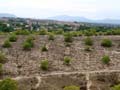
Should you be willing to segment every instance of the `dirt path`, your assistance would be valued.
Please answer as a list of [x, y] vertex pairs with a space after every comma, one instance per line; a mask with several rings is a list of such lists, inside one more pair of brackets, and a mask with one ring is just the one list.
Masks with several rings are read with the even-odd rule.
[[[33, 76], [35, 75], [29, 76], [19, 76], [11, 79], [17, 80], [26, 79], [32, 78], [36, 78], [38, 82], [37, 83], [34, 88], [35, 89], [39, 88], [40, 85], [42, 80], [42, 77], [52, 76], [57, 75], [65, 75], [78, 74], [85, 74], [86, 75], [87, 85], [87, 90], [91, 90], [90, 87], [92, 83], [89, 78], [90, 78], [90, 74], [99, 73], [109, 73], [118, 72], [119, 74], [120, 70], [102, 70], [100, 71], [95, 71], [81, 72], [76, 72], [78, 71], [74, 72], [55, 72], [48, 74], [37, 75]], [[0, 79], [0, 81], [1, 81], [1, 80]]]

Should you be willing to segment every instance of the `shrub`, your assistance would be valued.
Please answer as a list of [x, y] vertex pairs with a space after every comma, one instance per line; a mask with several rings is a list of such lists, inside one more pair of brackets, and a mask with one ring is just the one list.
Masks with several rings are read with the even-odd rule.
[[17, 36], [14, 34], [13, 34], [9, 37], [9, 41], [14, 42], [18, 41], [17, 40]]
[[92, 39], [88, 37], [88, 39], [87, 37], [84, 41], [86, 46], [87, 45], [92, 46], [93, 44], [93, 40]]
[[15, 34], [18, 35], [29, 35], [30, 33], [30, 31], [26, 30], [19, 30], [15, 31]]
[[64, 64], [69, 65], [70, 65], [71, 59], [70, 57], [64, 57]]
[[0, 75], [1, 75], [3, 70], [2, 65], [0, 62]]
[[48, 50], [47, 48], [46, 45], [44, 45], [41, 50], [43, 52], [49, 51]]
[[45, 60], [41, 62], [41, 69], [44, 70], [48, 70], [49, 64], [48, 60]]
[[31, 45], [31, 49], [34, 45], [33, 41], [34, 39], [34, 37], [30, 36], [26, 39], [25, 43], [26, 42], [27, 42]]
[[34, 45], [33, 41], [34, 39], [31, 35], [30, 38], [29, 36], [23, 44], [23, 49], [26, 50], [30, 50]]
[[101, 43], [101, 46], [106, 47], [111, 47], [112, 45], [112, 41], [108, 39], [103, 39]]
[[43, 30], [45, 29], [39, 31], [39, 35], [47, 35], [48, 31], [47, 33], [47, 30]]
[[120, 84], [114, 86], [110, 89], [113, 90], [120, 90]]
[[69, 86], [65, 86], [64, 89], [65, 90], [80, 90], [80, 87], [73, 85]]
[[0, 63], [5, 63], [6, 62], [6, 58], [4, 54], [0, 52]]
[[86, 51], [91, 51], [91, 47], [89, 46], [87, 46], [83, 49]]
[[69, 43], [65, 43], [66, 48], [67, 47], [70, 47], [72, 45]]
[[73, 41], [72, 34], [70, 33], [66, 33], [64, 37], [64, 41], [67, 42], [72, 42]]
[[110, 60], [110, 57], [106, 55], [105, 54], [102, 58], [102, 62], [105, 64], [109, 64]]
[[49, 40], [54, 40], [54, 34], [49, 34]]
[[8, 78], [6, 79], [5, 79], [1, 81], [0, 82], [0, 90], [18, 90], [18, 87], [17, 82], [9, 78]]
[[4, 48], [7, 48], [11, 47], [11, 44], [9, 40], [6, 40], [3, 45]]
[[23, 49], [26, 50], [30, 50], [31, 48], [31, 44], [28, 42], [24, 42], [23, 45]]

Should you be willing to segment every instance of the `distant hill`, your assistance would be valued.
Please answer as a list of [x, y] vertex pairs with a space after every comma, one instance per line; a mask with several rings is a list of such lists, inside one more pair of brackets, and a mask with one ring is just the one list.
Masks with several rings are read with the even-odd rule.
[[5, 17], [10, 17], [15, 18], [16, 16], [12, 14], [6, 13], [0, 13], [0, 18]]
[[74, 21], [78, 22], [82, 22], [95, 23], [99, 23], [112, 24], [120, 24], [120, 20], [108, 19], [98, 20], [94, 20], [83, 17], [75, 16], [59, 15], [61, 16], [50, 17], [47, 19], [54, 20], [63, 21], [67, 21], [74, 22]]

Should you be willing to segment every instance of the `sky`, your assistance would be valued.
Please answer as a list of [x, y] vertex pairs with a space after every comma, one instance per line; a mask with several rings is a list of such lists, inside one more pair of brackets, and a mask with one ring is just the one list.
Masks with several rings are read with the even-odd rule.
[[91, 19], [103, 19], [107, 18], [112, 19], [120, 19], [120, 0], [0, 0], [0, 13], [9, 13], [14, 14], [19, 17], [37, 18], [44, 19], [48, 17], [56, 16], [59, 15], [63, 15], [76, 16], [85, 17]]

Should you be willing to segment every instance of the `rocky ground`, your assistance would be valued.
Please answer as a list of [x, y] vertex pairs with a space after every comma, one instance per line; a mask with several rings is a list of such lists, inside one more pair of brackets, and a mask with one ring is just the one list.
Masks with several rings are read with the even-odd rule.
[[[0, 36], [0, 51], [6, 54], [7, 60], [3, 67], [3, 74], [0, 78], [2, 79], [8, 77], [14, 78], [18, 81], [20, 90], [63, 90], [64, 87], [68, 85], [76, 85], [81, 87], [81, 90], [110, 90], [110, 88], [113, 84], [115, 78], [115, 82], [119, 82], [120, 78], [119, 76], [120, 72], [119, 70], [120, 68], [120, 36], [95, 36], [91, 37], [94, 41], [94, 45], [92, 46], [92, 50], [91, 52], [87, 52], [83, 49], [85, 48], [84, 42], [84, 38], [86, 37], [75, 37], [73, 42], [72, 42], [70, 47], [66, 47], [65, 44], [63, 36], [56, 36], [54, 41], [50, 41], [48, 40], [48, 36], [35, 36], [34, 45], [34, 49], [33, 47], [31, 51], [24, 51], [22, 48], [22, 44], [28, 36], [18, 36], [18, 38], [17, 42], [12, 43], [12, 47], [10, 48], [3, 48], [2, 46], [3, 42], [7, 39], [7, 36], [1, 35]], [[105, 48], [100, 45], [101, 44], [101, 40], [105, 38], [108, 38], [112, 40], [113, 44], [114, 45], [110, 48]], [[45, 71], [41, 70], [40, 66], [40, 62], [45, 59], [48, 59], [50, 63], [48, 71]], [[104, 65], [101, 61], [101, 59], [103, 55], [109, 55], [111, 59], [110, 64], [108, 65]], [[69, 66], [64, 65], [64, 60], [63, 60], [65, 56], [68, 56], [72, 58], [72, 60]], [[44, 44], [47, 46], [48, 50], [47, 52], [43, 52], [42, 53], [41, 48]]]

